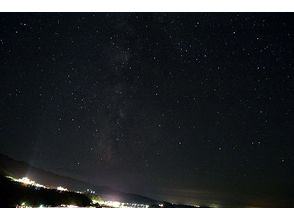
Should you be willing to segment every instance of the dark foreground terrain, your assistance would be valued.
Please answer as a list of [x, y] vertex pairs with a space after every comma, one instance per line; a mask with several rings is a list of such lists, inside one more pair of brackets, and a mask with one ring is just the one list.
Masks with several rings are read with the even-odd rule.
[[14, 207], [21, 206], [38, 207], [42, 206], [49, 207], [57, 207], [63, 205], [73, 205], [81, 207], [87, 207], [91, 205], [91, 201], [86, 195], [73, 192], [63, 192], [52, 189], [40, 188], [32, 186], [26, 186], [20, 183], [12, 181], [4, 176], [0, 176], [0, 207]]
[[[101, 207], [99, 203], [93, 204], [92, 199], [96, 197], [102, 198], [106, 201], [111, 199], [114, 195], [120, 202], [134, 204], [145, 204], [152, 208], [195, 208], [194, 206], [175, 204], [163, 201], [159, 201], [143, 196], [135, 194], [122, 192], [103, 186], [95, 186], [91, 184], [72, 179], [72, 178], [60, 176], [50, 172], [37, 168], [33, 167], [26, 163], [19, 161], [17, 161], [4, 155], [0, 154], [0, 207], [65, 207], [69, 206], [86, 207]], [[25, 176], [29, 172], [29, 176], [38, 182], [42, 179], [41, 183], [49, 187], [50, 188], [37, 187], [33, 185], [25, 184], [14, 181], [7, 176], [18, 178]], [[56, 185], [62, 185], [69, 187], [69, 191], [61, 191], [56, 189]], [[95, 195], [88, 194], [86, 190], [88, 188], [96, 189]]]
[[[16, 182], [0, 174], [0, 208], [8, 208], [23, 207], [23, 208], [32, 207], [94, 207], [98, 208], [102, 207], [98, 204], [93, 204], [90, 196], [82, 193], [78, 193], [69, 191], [59, 191], [55, 189], [51, 189], [21, 184], [23, 183]], [[158, 202], [149, 205], [149, 208], [194, 208], [194, 206], [185, 205], [177, 204], [173, 204], [166, 202]]]

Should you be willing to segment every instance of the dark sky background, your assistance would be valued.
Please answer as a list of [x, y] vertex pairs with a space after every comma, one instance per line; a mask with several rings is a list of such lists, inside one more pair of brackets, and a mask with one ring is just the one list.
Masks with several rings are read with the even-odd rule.
[[294, 83], [293, 79], [294, 63], [294, 14], [252, 13], [117, 13], [0, 13], [0, 152], [38, 167], [99, 185], [105, 185], [129, 192], [134, 192], [153, 197], [188, 203], [206, 202], [210, 204], [287, 205], [293, 206], [294, 168], [293, 131]]

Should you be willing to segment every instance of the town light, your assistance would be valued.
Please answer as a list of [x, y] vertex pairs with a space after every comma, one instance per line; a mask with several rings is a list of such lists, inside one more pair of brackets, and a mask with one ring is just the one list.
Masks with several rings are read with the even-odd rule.
[[35, 183], [35, 181], [33, 181], [26, 177], [22, 177], [24, 178], [18, 179], [18, 181], [26, 185], [34, 185]]
[[68, 189], [61, 186], [58, 186], [57, 189], [59, 191], [68, 191]]

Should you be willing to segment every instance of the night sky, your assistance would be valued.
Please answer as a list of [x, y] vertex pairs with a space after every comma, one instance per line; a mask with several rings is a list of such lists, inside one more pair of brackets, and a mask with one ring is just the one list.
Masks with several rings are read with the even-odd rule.
[[294, 99], [294, 14], [274, 13], [71, 13], [0, 13], [0, 152], [18, 160], [23, 160], [37, 167], [98, 185], [105, 185], [129, 192], [133, 192], [152, 197], [176, 202], [239, 205], [294, 205], [294, 154], [293, 143], [294, 119], [293, 115]]

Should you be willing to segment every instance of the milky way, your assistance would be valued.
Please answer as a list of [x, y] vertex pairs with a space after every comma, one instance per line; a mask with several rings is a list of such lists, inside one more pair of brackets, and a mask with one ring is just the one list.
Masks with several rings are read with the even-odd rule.
[[106, 185], [130, 192], [134, 192], [160, 199], [190, 203], [198, 201], [233, 204], [268, 204], [274, 202], [293, 204], [293, 162], [294, 158], [293, 141], [293, 71], [294, 19], [292, 14], [228, 13], [224, 14], [184, 13], [34, 13], [1, 13], [0, 18], [0, 83], [0, 114], [0, 152], [38, 167], [60, 174], [101, 185]]

